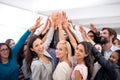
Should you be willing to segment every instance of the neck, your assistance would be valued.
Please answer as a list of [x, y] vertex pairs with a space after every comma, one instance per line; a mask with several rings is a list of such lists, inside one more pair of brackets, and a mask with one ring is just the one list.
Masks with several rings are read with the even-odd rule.
[[39, 54], [38, 57], [40, 58], [44, 58], [44, 55], [43, 54]]
[[109, 42], [109, 43], [104, 44], [103, 47], [104, 51], [108, 51], [111, 47], [112, 45], [113, 44]]
[[59, 59], [61, 63], [62, 61], [63, 63], [63, 61], [67, 63], [68, 63], [68, 64], [72, 69], [72, 65], [71, 61], [70, 61], [66, 58], [62, 59]]
[[64, 57], [63, 58], [59, 58], [60, 62], [64, 61], [68, 61], [68, 59]]
[[8, 58], [2, 58], [2, 60], [1, 60], [3, 64], [7, 64], [8, 62]]
[[77, 64], [85, 64], [85, 61], [81, 59], [79, 59], [78, 61], [77, 59]]

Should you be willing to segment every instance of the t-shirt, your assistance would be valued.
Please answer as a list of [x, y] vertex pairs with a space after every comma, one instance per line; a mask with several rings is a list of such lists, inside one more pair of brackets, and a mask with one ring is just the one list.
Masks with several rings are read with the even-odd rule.
[[53, 80], [70, 80], [70, 76], [71, 76], [72, 69], [69, 65], [68, 63], [63, 61], [64, 62], [59, 62], [53, 74]]
[[88, 69], [87, 66], [86, 66], [83, 64], [79, 64], [77, 65], [76, 65], [72, 73], [71, 78], [73, 80], [75, 79], [75, 71], [78, 70], [82, 76], [84, 78], [81, 80], [87, 80], [88, 73]]

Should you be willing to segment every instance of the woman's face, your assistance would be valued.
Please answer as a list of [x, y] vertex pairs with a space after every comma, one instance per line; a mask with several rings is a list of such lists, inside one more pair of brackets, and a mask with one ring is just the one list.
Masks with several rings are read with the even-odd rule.
[[9, 55], [9, 50], [7, 46], [6, 45], [2, 45], [0, 49], [0, 53], [1, 59], [8, 59]]
[[119, 56], [117, 52], [113, 52], [110, 57], [109, 59], [110, 61], [115, 63], [118, 64], [118, 62]]
[[12, 40], [11, 40], [9, 45], [11, 49], [15, 44], [16, 43]]
[[77, 60], [79, 59], [83, 59], [88, 55], [85, 53], [85, 49], [83, 45], [81, 44], [79, 44], [76, 49], [75, 52], [75, 57]]
[[33, 47], [30, 49], [33, 51], [37, 54], [39, 55], [44, 53], [44, 47], [41, 40], [38, 38], [33, 42]]
[[66, 45], [60, 44], [58, 43], [56, 47], [56, 57], [60, 59], [61, 59], [65, 58], [68, 54], [68, 52], [65, 46]]
[[91, 32], [90, 31], [87, 35], [94, 41], [94, 34]]

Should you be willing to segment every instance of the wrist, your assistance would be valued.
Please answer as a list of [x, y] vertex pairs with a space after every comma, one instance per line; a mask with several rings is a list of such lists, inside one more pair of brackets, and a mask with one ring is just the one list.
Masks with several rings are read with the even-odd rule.
[[54, 27], [55, 25], [54, 21], [53, 23], [52, 21], [51, 26]]
[[33, 26], [29, 28], [30, 33], [32, 30], [33, 32], [33, 27], [32, 29]]

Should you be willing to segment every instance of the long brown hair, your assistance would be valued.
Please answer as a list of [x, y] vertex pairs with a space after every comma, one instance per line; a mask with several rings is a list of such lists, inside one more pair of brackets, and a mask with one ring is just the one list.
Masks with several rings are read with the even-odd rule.
[[40, 37], [36, 35], [32, 35], [29, 39], [27, 43], [27, 55], [26, 59], [27, 73], [30, 74], [31, 74], [31, 68], [30, 68], [33, 58], [38, 58], [38, 56], [35, 52], [30, 49], [31, 48], [33, 48], [33, 43], [35, 40], [39, 38], [40, 40]]
[[85, 52], [85, 53], [89, 55], [84, 58], [86, 66], [88, 67], [88, 75], [87, 80], [90, 80], [92, 76], [93, 72], [93, 68], [94, 60], [91, 52], [92, 48], [91, 43], [85, 41], [78, 43], [78, 46], [80, 44], [84, 46]]

